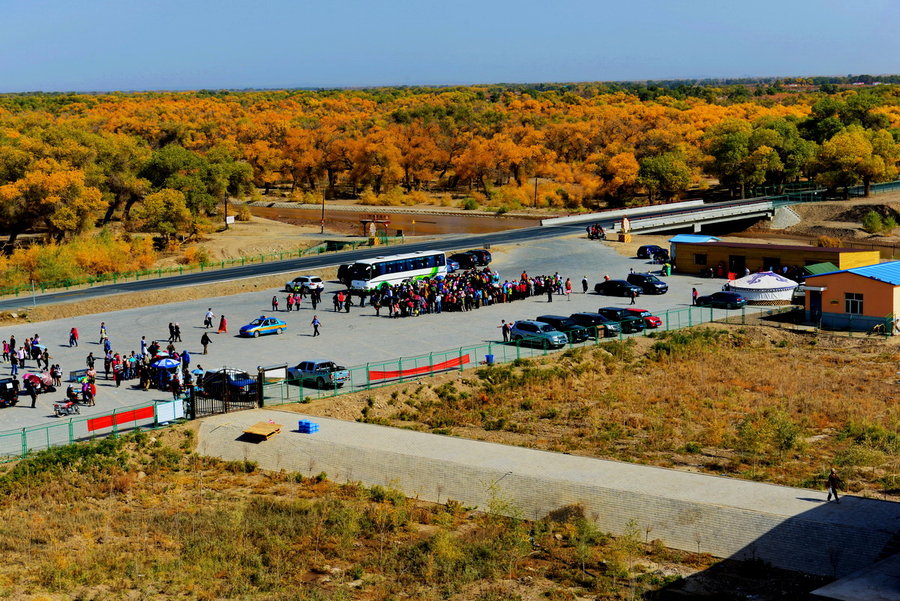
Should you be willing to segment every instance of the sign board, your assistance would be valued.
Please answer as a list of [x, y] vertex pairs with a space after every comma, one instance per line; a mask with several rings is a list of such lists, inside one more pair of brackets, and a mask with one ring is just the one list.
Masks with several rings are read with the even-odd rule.
[[231, 224], [235, 223], [235, 216], [226, 216], [226, 224]]

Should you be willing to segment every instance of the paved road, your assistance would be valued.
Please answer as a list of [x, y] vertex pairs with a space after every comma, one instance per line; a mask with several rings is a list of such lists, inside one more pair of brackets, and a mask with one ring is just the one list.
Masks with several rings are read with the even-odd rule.
[[340, 252], [259, 264], [254, 264], [192, 273], [176, 276], [140, 280], [67, 291], [45, 293], [35, 297], [23, 296], [0, 301], [0, 310], [13, 310], [35, 305], [45, 305], [96, 298], [117, 294], [205, 284], [258, 276], [318, 269], [386, 254], [466, 247], [479, 247], [486, 244], [496, 245], [558, 237], [582, 231], [584, 227], [581, 223], [563, 226], [537, 227], [471, 236], [462, 235], [409, 243], [388, 247], [373, 247], [360, 250]]

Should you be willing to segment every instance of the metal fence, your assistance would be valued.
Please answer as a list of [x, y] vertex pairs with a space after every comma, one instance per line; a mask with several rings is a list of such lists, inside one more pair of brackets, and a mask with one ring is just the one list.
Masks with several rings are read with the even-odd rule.
[[[592, 328], [592, 336], [585, 342], [571, 342], [562, 349], [550, 349], [521, 342], [488, 342], [390, 360], [366, 363], [348, 368], [349, 380], [340, 386], [311, 387], [308, 383], [287, 378], [277, 379], [260, 378], [260, 398], [233, 404], [232, 410], [299, 402], [373, 389], [452, 371], [464, 371], [479, 367], [544, 356], [570, 349], [621, 341], [634, 336], [650, 336], [655, 332], [675, 330], [707, 323], [745, 324], [767, 318], [774, 327], [801, 327], [788, 320], [779, 321], [778, 317], [796, 310], [793, 306], [779, 307], [764, 311], [730, 310], [693, 306], [665, 311], [655, 315], [662, 320], [660, 327], [628, 335], [620, 333], [614, 337], [596, 336], [598, 329]], [[150, 401], [142, 404], [118, 409], [106, 414], [61, 418], [52, 424], [28, 427], [0, 432], [0, 462], [15, 460], [32, 452], [85, 440], [90, 440], [140, 428], [152, 428], [183, 419], [191, 419], [196, 408], [189, 397], [183, 400]], [[893, 325], [893, 315], [882, 318], [865, 318], [865, 323], [847, 322], [849, 327], [865, 325], [867, 332], [856, 332], [861, 336], [874, 334], [890, 336]], [[197, 411], [196, 417], [202, 417], [203, 411]], [[815, 326], [804, 326], [815, 331]]]
[[25, 457], [29, 453], [76, 442], [100, 438], [139, 428], [154, 427], [180, 419], [184, 416], [182, 401], [151, 401], [132, 406], [115, 409], [109, 413], [85, 416], [64, 417], [50, 424], [0, 432], [0, 463]]
[[763, 317], [769, 317], [794, 310], [792, 306], [775, 308], [764, 311], [732, 310], [693, 306], [685, 308], [673, 309], [654, 314], [662, 320], [661, 327], [632, 334], [619, 334], [614, 337], [596, 337], [596, 328], [586, 342], [571, 342], [562, 349], [556, 350], [521, 342], [489, 342], [447, 350], [348, 367], [350, 379], [342, 385], [317, 387], [308, 382], [287, 379], [266, 382], [261, 386], [262, 405], [276, 405], [294, 402], [308, 402], [315, 399], [382, 387], [450, 371], [463, 371], [477, 367], [542, 356], [568, 349], [601, 344], [637, 336], [649, 336], [655, 332], [674, 330], [710, 322], [740, 324]]

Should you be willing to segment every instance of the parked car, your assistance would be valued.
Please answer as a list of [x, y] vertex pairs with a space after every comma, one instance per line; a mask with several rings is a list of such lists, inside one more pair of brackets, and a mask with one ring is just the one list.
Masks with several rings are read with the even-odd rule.
[[484, 249], [473, 249], [466, 252], [473, 255], [476, 257], [477, 265], [480, 266], [486, 266], [490, 264], [492, 260], [492, 255], [488, 250]]
[[574, 320], [569, 317], [554, 315], [544, 315], [536, 317], [536, 321], [548, 324], [558, 331], [566, 334], [567, 338], [570, 343], [574, 343], [586, 341], [590, 336], [590, 331], [583, 326], [577, 324]]
[[597, 338], [601, 336], [606, 337], [613, 337], [617, 336], [621, 333], [621, 329], [618, 324], [606, 318], [598, 313], [588, 312], [574, 313], [570, 317], [578, 324], [586, 328]]
[[247, 324], [241, 327], [239, 332], [242, 337], [256, 337], [267, 334], [281, 334], [286, 329], [287, 325], [285, 321], [272, 317], [261, 316]]
[[655, 329], [661, 327], [663, 321], [657, 316], [653, 315], [650, 311], [643, 309], [628, 308], [627, 311], [633, 316], [642, 318], [644, 322], [645, 328]]
[[471, 269], [478, 266], [478, 260], [476, 256], [468, 252], [464, 252], [462, 253], [457, 253], [450, 255], [449, 259], [458, 263], [460, 269]]
[[596, 294], [629, 297], [633, 291], [637, 297], [643, 292], [641, 288], [624, 280], [608, 280], [596, 284], [595, 289]]
[[543, 348], [561, 348], [569, 341], [565, 334], [554, 329], [551, 325], [537, 321], [517, 321], [513, 325], [510, 331], [510, 338], [512, 342], [515, 342], [537, 346]]
[[699, 296], [697, 299], [697, 305], [702, 306], [707, 306], [716, 308], [735, 309], [745, 306], [747, 304], [747, 300], [739, 294], [732, 292], [725, 292], [723, 291], [714, 293], [710, 295]]
[[14, 377], [9, 377], [0, 379], [0, 407], [6, 407], [13, 406], [19, 401], [19, 381]]
[[449, 274], [454, 272], [460, 270], [460, 265], [458, 262], [448, 258], [446, 262], [447, 269], [447, 273]]
[[639, 247], [637, 254], [638, 258], [648, 259], [653, 258], [657, 254], [661, 252], [667, 252], [665, 249], [657, 245], [644, 245]]
[[665, 294], [668, 290], [668, 284], [653, 274], [645, 273], [632, 273], [627, 276], [627, 282], [640, 287], [643, 293], [648, 294]]
[[596, 312], [612, 321], [617, 322], [620, 326], [622, 332], [627, 333], [634, 333], [643, 331], [644, 328], [643, 319], [639, 317], [635, 317], [630, 315], [627, 309], [619, 307], [602, 307]]
[[350, 380], [350, 372], [344, 367], [326, 359], [303, 360], [294, 367], [287, 368], [288, 379], [299, 383], [312, 382], [319, 388], [340, 388]]
[[205, 396], [222, 400], [251, 400], [256, 398], [258, 385], [257, 380], [244, 371], [228, 368], [223, 368], [216, 371], [206, 372], [200, 379], [198, 383]]
[[285, 287], [285, 292], [297, 292], [308, 293], [313, 288], [323, 284], [321, 279], [319, 276], [309, 275], [303, 275], [297, 277], [290, 281], [286, 282]]

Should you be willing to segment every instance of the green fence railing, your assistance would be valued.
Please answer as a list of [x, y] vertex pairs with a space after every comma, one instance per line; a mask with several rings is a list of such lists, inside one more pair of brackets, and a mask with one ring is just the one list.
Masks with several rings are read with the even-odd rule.
[[[139, 428], [159, 426], [161, 419], [159, 408], [163, 405], [171, 405], [173, 401], [158, 401], [152, 400], [136, 405], [118, 408], [110, 412], [83, 416], [62, 417], [50, 424], [28, 427], [0, 432], [0, 463], [15, 460], [26, 456], [30, 453], [54, 447], [67, 445], [75, 442], [100, 438]], [[140, 411], [151, 407], [152, 411]], [[172, 421], [170, 417], [165, 417], [166, 421]]]

